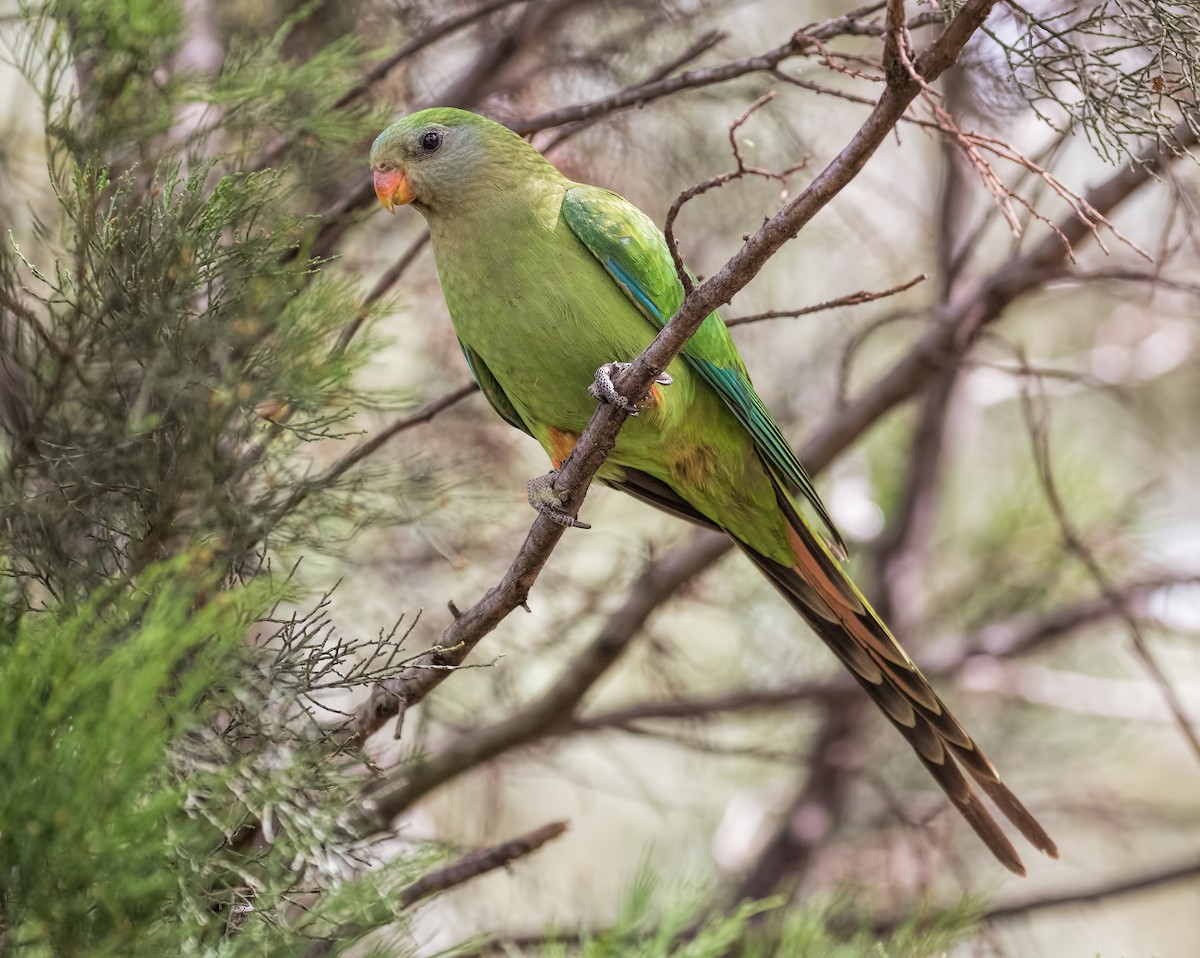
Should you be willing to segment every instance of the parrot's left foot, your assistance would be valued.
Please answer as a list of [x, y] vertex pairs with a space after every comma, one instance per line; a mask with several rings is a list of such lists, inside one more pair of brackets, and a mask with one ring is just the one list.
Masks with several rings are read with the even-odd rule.
[[553, 486], [559, 471], [553, 469], [546, 474], [532, 479], [527, 483], [527, 495], [530, 505], [540, 514], [560, 525], [569, 528], [590, 529], [590, 525], [581, 521], [561, 508], [562, 496]]
[[[612, 379], [633, 364], [625, 362], [610, 362], [598, 368], [593, 382], [588, 388], [589, 394], [599, 401], [625, 409], [630, 416], [638, 416], [642, 408], [628, 398], [618, 393]], [[664, 386], [672, 384], [672, 377], [664, 372], [657, 377], [655, 382]], [[647, 398], [653, 398], [653, 392]]]

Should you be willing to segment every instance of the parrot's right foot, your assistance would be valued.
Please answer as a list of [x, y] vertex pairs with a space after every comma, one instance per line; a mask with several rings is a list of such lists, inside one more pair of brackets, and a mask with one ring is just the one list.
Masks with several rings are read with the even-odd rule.
[[529, 503], [539, 514], [564, 527], [572, 528], [590, 529], [590, 525], [571, 515], [562, 508], [562, 495], [555, 489], [554, 483], [559, 471], [553, 469], [546, 474], [532, 479], [527, 483], [527, 495]]
[[[633, 364], [618, 361], [605, 364], [596, 370], [594, 381], [588, 388], [589, 394], [599, 401], [622, 408], [631, 416], [638, 416], [641, 411], [641, 407], [628, 398], [618, 393], [612, 379]], [[672, 377], [664, 372], [657, 377], [655, 383], [663, 385], [671, 385]], [[653, 399], [653, 388], [647, 399]]]

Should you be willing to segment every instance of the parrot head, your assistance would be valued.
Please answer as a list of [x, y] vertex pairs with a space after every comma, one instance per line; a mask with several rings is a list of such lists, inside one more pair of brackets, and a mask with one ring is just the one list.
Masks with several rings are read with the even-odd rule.
[[414, 113], [392, 124], [377, 137], [371, 149], [371, 167], [375, 191], [380, 203], [391, 213], [397, 205], [411, 204], [425, 215], [476, 201], [482, 191], [493, 189], [505, 190], [507, 176], [510, 184], [513, 170], [527, 164], [531, 153], [540, 162], [545, 162], [520, 136], [503, 126], [471, 112], [449, 108], [433, 108]]

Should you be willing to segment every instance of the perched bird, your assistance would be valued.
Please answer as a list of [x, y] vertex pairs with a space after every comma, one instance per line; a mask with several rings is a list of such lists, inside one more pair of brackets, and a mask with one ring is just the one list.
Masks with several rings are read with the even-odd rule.
[[[1025, 873], [1020, 857], [968, 780], [968, 774], [1035, 847], [1057, 858], [1055, 845], [943, 703], [840, 565], [845, 549], [810, 480], [752, 385], [745, 366], [720, 316], [711, 314], [645, 398], [630, 404], [610, 384], [619, 360], [634, 360], [676, 310], [685, 296], [663, 236], [647, 215], [609, 190], [571, 182], [515, 132], [471, 112], [439, 107], [412, 114], [383, 130], [371, 148], [374, 189], [386, 210], [409, 203], [427, 219], [442, 288], [468, 365], [481, 390], [500, 417], [540, 442], [556, 470], [569, 455], [595, 408], [588, 394], [634, 407], [598, 479], [678, 516], [727, 534], [808, 622], [905, 738], [951, 801], [998, 859], [1015, 873]], [[539, 509], [564, 521], [550, 485], [532, 483], [530, 498]]]

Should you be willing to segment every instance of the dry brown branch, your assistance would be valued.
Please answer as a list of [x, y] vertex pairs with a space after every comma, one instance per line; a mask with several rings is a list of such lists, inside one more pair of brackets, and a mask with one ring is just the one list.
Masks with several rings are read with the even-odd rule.
[[860, 761], [856, 740], [864, 715], [867, 699], [856, 697], [825, 709], [807, 759], [805, 780], [772, 836], [738, 883], [734, 900], [760, 900], [781, 892], [790, 893], [811, 864], [816, 853], [834, 834], [844, 816], [847, 805], [845, 798], [852, 768]]
[[[1132, 878], [1124, 877], [1086, 889], [1075, 890], [1054, 894], [1045, 894], [991, 907], [979, 916], [979, 922], [991, 924], [1023, 918], [1043, 910], [1084, 905], [1095, 905], [1113, 899], [1183, 882], [1200, 880], [1200, 862], [1193, 858]], [[910, 913], [877, 920], [872, 926], [873, 935], [886, 936], [913, 920]]]
[[[449, 17], [428, 26], [404, 43], [390, 56], [381, 61], [369, 70], [358, 83], [343, 94], [332, 105], [332, 110], [343, 110], [360, 100], [402, 62], [429, 46], [469, 26], [499, 10], [527, 0], [487, 0], [477, 7]], [[276, 165], [298, 137], [294, 134], [285, 134], [277, 137], [265, 148], [261, 156], [250, 168], [257, 171]]]
[[446, 393], [412, 413], [402, 417], [369, 439], [360, 443], [316, 478], [300, 487], [281, 505], [272, 521], [290, 513], [316, 492], [328, 488], [352, 468], [376, 452], [397, 435], [417, 425], [426, 423], [440, 413], [478, 390], [475, 382], [469, 382]]
[[[462, 885], [479, 876], [501, 868], [506, 868], [514, 862], [533, 853], [547, 843], [559, 837], [567, 831], [568, 823], [564, 821], [550, 823], [518, 837], [494, 846], [467, 853], [449, 865], [423, 876], [400, 892], [400, 904], [402, 908], [408, 908], [429, 897]], [[347, 926], [337, 930], [329, 936], [314, 942], [305, 953], [306, 958], [321, 958], [337, 947], [362, 935], [365, 929], [358, 926]]]
[[[1047, 422], [1042, 397], [1036, 392], [1041, 382], [1033, 376], [1022, 379], [1021, 404], [1041, 489], [1055, 519], [1064, 548], [1079, 561], [1104, 596], [1111, 599], [1117, 595], [1116, 586], [1089, 545], [1079, 533], [1060, 494], [1052, 463]], [[1160, 691], [1163, 700], [1174, 717], [1177, 727], [1199, 762], [1200, 760], [1200, 739], [1175, 688], [1150, 649], [1140, 623], [1121, 606], [1121, 615], [1135, 652]]]
[[1131, 879], [1124, 879], [1091, 888], [1052, 895], [1040, 896], [995, 907], [983, 913], [979, 919], [984, 922], [998, 922], [1026, 916], [1034, 912], [1047, 909], [1092, 904], [1181, 882], [1194, 881], [1200, 877], [1200, 861], [1193, 859], [1188, 861]]
[[782, 185], [785, 198], [788, 190], [788, 177], [806, 167], [806, 159], [781, 171], [774, 171], [759, 167], [747, 165], [737, 141], [737, 132], [753, 113], [775, 98], [775, 91], [771, 91], [756, 99], [728, 128], [728, 137], [736, 168], [732, 171], [717, 175], [684, 190], [675, 198], [666, 215], [663, 230], [667, 245], [685, 294], [690, 293], [694, 286], [691, 275], [681, 257], [674, 231], [675, 221], [684, 204], [709, 191], [750, 175], [778, 181]]
[[1074, 254], [1067, 236], [1047, 216], [1036, 209], [1033, 203], [1005, 183], [985, 156], [985, 152], [1014, 164], [1036, 177], [1071, 208], [1080, 221], [1085, 225], [1104, 254], [1109, 252], [1099, 231], [1101, 226], [1108, 229], [1117, 239], [1147, 260], [1153, 260], [1149, 253], [1119, 231], [1110, 220], [1090, 205], [1085, 198], [1069, 188], [1041, 164], [1027, 157], [1004, 140], [978, 133], [962, 130], [952, 116], [929, 95], [924, 97], [938, 127], [963, 154], [992, 197], [994, 205], [1008, 223], [1015, 238], [1021, 236], [1024, 228], [1013, 207], [1014, 201], [1024, 207], [1030, 216], [1054, 231], [1066, 249], [1067, 257], [1074, 263]]
[[[993, 907], [979, 915], [979, 922], [996, 923], [1022, 918], [1038, 911], [1082, 905], [1095, 905], [1109, 900], [1184, 882], [1200, 880], [1200, 861], [1187, 860], [1134, 878], [1125, 878], [1092, 888], [1051, 895], [1044, 895]], [[559, 932], [551, 936], [541, 933], [514, 933], [495, 937], [475, 951], [465, 954], [461, 958], [502, 958], [510, 954], [507, 944], [524, 950], [553, 943], [570, 944], [584, 940], [584, 933]], [[881, 938], [895, 933], [899, 928], [912, 922], [911, 912], [874, 922], [871, 928], [872, 934]], [[587, 937], [598, 937], [603, 933], [593, 929], [588, 932]]]
[[345, 348], [369, 315], [371, 306], [390, 290], [429, 242], [430, 236], [426, 229], [421, 233], [389, 269], [385, 271], [364, 299], [355, 318], [348, 324], [339, 337], [335, 349], [340, 350]]
[[[1012, 259], [991, 274], [963, 287], [939, 314], [933, 326], [894, 365], [834, 415], [805, 443], [803, 461], [810, 466], [830, 461], [886, 413], [922, 390], [932, 370], [961, 361], [987, 326], [996, 321], [1013, 301], [1063, 274], [1066, 252], [1057, 235], [1048, 235], [1029, 251]], [[1083, 197], [1088, 206], [1107, 216], [1124, 200], [1159, 174], [1180, 152], [1197, 144], [1197, 134], [1186, 124], [1178, 126], [1174, 142], [1157, 147], [1143, 155], [1140, 162], [1121, 169]], [[1084, 223], [1072, 215], [1056, 224], [1073, 246], [1089, 233]]]
[[662, 605], [663, 601], [726, 550], [724, 538], [708, 532], [698, 534], [699, 541], [691, 547], [678, 548], [646, 568], [619, 609], [610, 616], [594, 640], [563, 671], [559, 678], [539, 697], [500, 722], [465, 735], [437, 755], [369, 787], [364, 809], [382, 825], [434, 788], [462, 772], [519, 745], [544, 736], [560, 726], [566, 727], [582, 698], [615, 663], [641, 629], [649, 615]]
[[903, 283], [880, 291], [862, 290], [810, 306], [788, 311], [771, 311], [725, 320], [725, 326], [731, 327], [780, 318], [796, 318], [827, 310], [860, 305], [893, 296], [910, 289], [928, 278], [928, 274], [922, 273]]
[[[870, 18], [884, 8], [884, 3], [874, 3], [816, 25], [799, 29], [785, 44], [759, 55], [691, 71], [675, 76], [636, 85], [590, 102], [553, 110], [515, 123], [513, 128], [525, 135], [545, 129], [643, 106], [651, 102], [688, 90], [696, 90], [755, 73], [771, 72], [786, 60], [808, 54], [821, 44], [841, 36], [883, 36], [883, 26]], [[943, 22], [940, 12], [918, 14], [909, 24], [912, 29]]]
[[[639, 358], [617, 378], [616, 387], [623, 395], [642, 395], [708, 314], [738, 293], [774, 254], [855, 177], [890, 132], [919, 91], [919, 85], [904, 77], [895, 85], [888, 85], [871, 115], [838, 156], [795, 198], [765, 223], [717, 273], [691, 291], [676, 314]], [[441, 645], [430, 651], [418, 666], [373, 691], [370, 700], [347, 729], [347, 739], [361, 742], [385, 721], [426, 696], [511, 611], [524, 603], [537, 577], [565, 528], [544, 516], [539, 516], [502, 582], [451, 624]], [[599, 407], [554, 483], [567, 514], [576, 515], [589, 482], [612, 448], [627, 412], [614, 404]], [[922, 75], [932, 80], [948, 68], [993, 5], [994, 0], [969, 0], [917, 60]], [[394, 803], [375, 804], [372, 818], [386, 817]], [[392, 783], [403, 797], [403, 785]]]
[[[677, 70], [696, 59], [725, 39], [725, 34], [714, 30], [702, 36], [672, 60], [658, 66], [642, 83], [656, 83], [667, 78]], [[566, 125], [551, 139], [538, 149], [547, 155], [568, 139], [601, 121], [607, 114], [600, 114]]]
[[[1122, 608], [1142, 616], [1146, 599], [1156, 590], [1197, 581], [1193, 576], [1145, 581], [1126, 586], [1119, 594], [1120, 606], [1104, 596], [1081, 600], [1039, 615], [1021, 615], [988, 625], [975, 632], [942, 640], [921, 656], [922, 672], [931, 678], [953, 675], [976, 661], [1010, 659], [1041, 648], [1113, 616]], [[793, 707], [803, 702], [829, 702], [859, 695], [859, 689], [848, 676], [839, 676], [827, 681], [805, 681], [775, 688], [751, 688], [686, 699], [666, 699], [636, 703], [573, 719], [568, 734], [630, 728], [641, 722], [657, 720], [710, 720], [725, 714]]]

